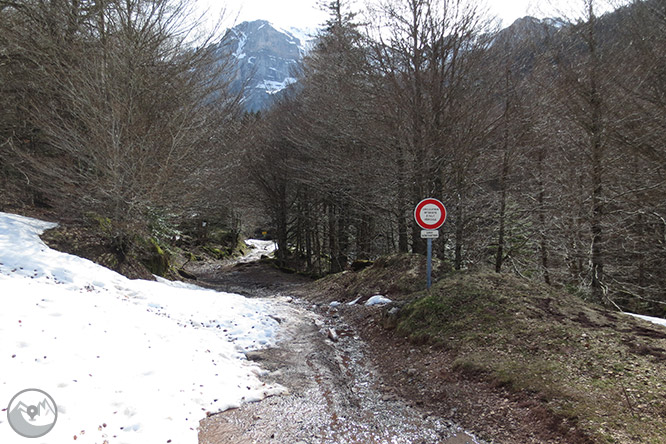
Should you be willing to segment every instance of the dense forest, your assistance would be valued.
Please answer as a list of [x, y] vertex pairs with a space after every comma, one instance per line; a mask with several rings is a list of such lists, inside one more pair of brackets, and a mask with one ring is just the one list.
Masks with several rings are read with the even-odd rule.
[[566, 288], [598, 303], [645, 313], [666, 315], [666, 83], [666, 1], [637, 0], [602, 15], [596, 0], [580, 0], [580, 14], [548, 20], [525, 18], [500, 31], [475, 3], [449, 0], [377, 0], [360, 16], [343, 0], [326, 2], [330, 17], [290, 90], [263, 114], [242, 114], [238, 96], [229, 93], [228, 61], [214, 57], [215, 35], [200, 36], [183, 0], [0, 0], [0, 184], [3, 209], [41, 205], [73, 218], [93, 213], [109, 221], [108, 235], [122, 251], [135, 231], [179, 224], [194, 217], [239, 227], [240, 200], [259, 203], [279, 247], [278, 262], [317, 275], [342, 271], [354, 261], [395, 253], [424, 253], [425, 245], [413, 220], [414, 205], [425, 197], [436, 197], [446, 204], [449, 216], [435, 245], [437, 256], [455, 270], [487, 268]]

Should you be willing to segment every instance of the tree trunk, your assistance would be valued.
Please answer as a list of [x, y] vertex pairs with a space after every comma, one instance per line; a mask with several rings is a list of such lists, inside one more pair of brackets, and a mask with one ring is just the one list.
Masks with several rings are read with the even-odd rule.
[[591, 284], [593, 296], [601, 302], [605, 302], [604, 267], [604, 250], [603, 243], [604, 241], [602, 223], [604, 214], [603, 191], [602, 178], [603, 177], [601, 153], [602, 147], [596, 136], [593, 143], [592, 164], [592, 184], [593, 188], [592, 201], [591, 231], [592, 235], [591, 256], [591, 267], [592, 279]]
[[464, 232], [464, 210], [461, 196], [459, 194], [458, 198], [458, 202], [456, 210], [456, 222], [455, 239], [455, 249], [454, 266], [455, 270], [461, 270], [463, 263], [463, 254]]
[[602, 120], [602, 99], [599, 87], [600, 65], [595, 28], [596, 20], [592, 1], [589, 5], [588, 32], [588, 47], [590, 54], [590, 103], [590, 115], [591, 123], [589, 128], [592, 187], [591, 211], [592, 210], [590, 225], [592, 237], [591, 254], [591, 271], [592, 277], [591, 284], [593, 296], [602, 303], [606, 302], [606, 291], [604, 283], [604, 235], [602, 225], [604, 216], [603, 185], [603, 167], [605, 146], [602, 140], [603, 125]]
[[504, 183], [504, 177], [502, 180], [502, 187], [500, 205], [500, 209], [498, 217], [499, 219], [499, 225], [498, 242], [495, 260], [495, 272], [500, 274], [504, 259], [505, 235], [506, 204], [506, 186]]
[[543, 177], [544, 171], [544, 148], [540, 147], [537, 152], [537, 176], [536, 180], [538, 192], [536, 196], [539, 226], [539, 250], [540, 260], [544, 282], [548, 285], [551, 285], [551, 280], [549, 268], [549, 258], [547, 245], [547, 232], [545, 212], [546, 212], [545, 203], [546, 191]]
[[286, 184], [280, 184], [278, 193], [279, 199], [277, 206], [276, 216], [277, 242], [277, 253], [278, 265], [282, 267], [286, 266], [288, 254], [288, 220], [286, 196]]
[[[508, 121], [510, 109], [510, 100], [507, 98], [505, 103], [503, 145], [502, 167], [500, 177], [500, 208], [498, 216], [499, 222], [499, 227], [497, 248], [495, 260], [495, 272], [500, 273], [504, 261], [505, 243], [506, 210], [507, 192], [507, 184], [509, 172], [509, 123]], [[507, 94], [509, 90], [509, 74], [507, 70], [506, 80]]]

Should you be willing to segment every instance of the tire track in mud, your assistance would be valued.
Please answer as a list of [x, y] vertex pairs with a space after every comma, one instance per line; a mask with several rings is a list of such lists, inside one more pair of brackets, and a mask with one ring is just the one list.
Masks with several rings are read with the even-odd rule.
[[[448, 444], [481, 443], [463, 432], [450, 421], [427, 413], [406, 403], [396, 395], [392, 387], [384, 385], [365, 357], [365, 346], [353, 329], [334, 315], [317, 314], [306, 303], [284, 298], [277, 298], [277, 315], [282, 324], [279, 347], [248, 353], [248, 358], [264, 369], [263, 380], [269, 383], [279, 383], [287, 389], [287, 393], [211, 416], [201, 421], [199, 439], [200, 444], [253, 444], [274, 443], [311, 444]], [[335, 342], [326, 336], [329, 329], [339, 332]]]

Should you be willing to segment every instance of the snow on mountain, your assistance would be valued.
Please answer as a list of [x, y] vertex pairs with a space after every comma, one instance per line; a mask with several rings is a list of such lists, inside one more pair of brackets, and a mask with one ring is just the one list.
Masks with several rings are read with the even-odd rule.
[[[179, 283], [131, 280], [87, 260], [50, 249], [38, 238], [39, 234], [55, 224], [0, 212], [0, 404], [6, 406], [15, 394], [30, 387], [44, 390], [55, 399], [59, 417], [53, 430], [35, 444], [59, 442], [136, 444], [143, 443], [196, 443], [199, 420], [209, 412], [217, 412], [282, 391], [282, 387], [265, 385], [260, 379], [263, 371], [247, 361], [243, 352], [275, 344], [279, 325], [272, 317], [280, 307], [273, 302], [217, 292]], [[23, 442], [11, 429], [4, 413], [0, 417], [0, 442], [9, 444]]]
[[229, 30], [226, 37], [217, 48], [221, 58], [230, 55], [235, 59], [235, 67], [231, 84], [232, 91], [243, 93], [243, 105], [247, 111], [254, 112], [267, 109], [272, 103], [274, 96], [295, 82], [303, 56], [308, 52], [314, 42], [317, 31], [276, 27], [264, 19], [250, 22], [244, 22]]

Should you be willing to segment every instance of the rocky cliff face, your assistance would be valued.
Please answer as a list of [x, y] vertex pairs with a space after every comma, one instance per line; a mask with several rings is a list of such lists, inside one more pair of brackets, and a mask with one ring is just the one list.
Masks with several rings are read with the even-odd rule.
[[234, 60], [235, 66], [231, 87], [234, 92], [242, 92], [244, 108], [251, 113], [267, 109], [272, 102], [274, 97], [291, 84], [296, 82], [296, 77], [300, 64], [314, 33], [310, 33], [294, 29], [287, 30], [276, 28], [267, 21], [260, 20], [251, 22], [244, 22], [229, 30], [227, 37], [219, 50], [225, 54], [230, 54]]

